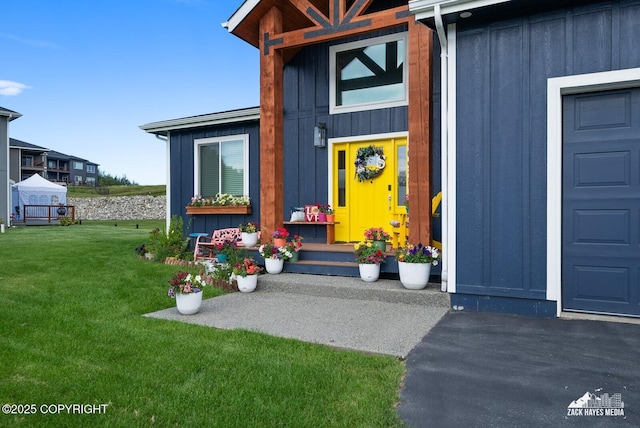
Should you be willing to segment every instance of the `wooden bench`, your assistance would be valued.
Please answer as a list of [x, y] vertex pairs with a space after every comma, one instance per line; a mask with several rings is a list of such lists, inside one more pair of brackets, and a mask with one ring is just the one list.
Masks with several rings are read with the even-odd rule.
[[284, 221], [283, 224], [286, 225], [306, 225], [315, 226], [322, 225], [326, 227], [326, 243], [330, 245], [335, 243], [335, 225], [340, 223], [338, 222], [317, 222], [297, 221], [299, 222]]
[[216, 253], [213, 248], [220, 244], [231, 241], [234, 242], [238, 246], [242, 246], [241, 237], [241, 233], [239, 228], [227, 228], [225, 229], [218, 229], [213, 231], [211, 236], [206, 235], [204, 236], [198, 236], [195, 244], [194, 253], [194, 261], [201, 260], [210, 260], [215, 259]]

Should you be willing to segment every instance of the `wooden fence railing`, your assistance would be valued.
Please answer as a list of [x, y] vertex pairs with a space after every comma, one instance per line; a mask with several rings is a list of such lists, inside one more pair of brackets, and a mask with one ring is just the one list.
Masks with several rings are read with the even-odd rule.
[[26, 224], [29, 219], [34, 220], [47, 220], [50, 224], [52, 220], [58, 220], [62, 217], [70, 217], [75, 222], [75, 206], [63, 205], [24, 205], [23, 219]]

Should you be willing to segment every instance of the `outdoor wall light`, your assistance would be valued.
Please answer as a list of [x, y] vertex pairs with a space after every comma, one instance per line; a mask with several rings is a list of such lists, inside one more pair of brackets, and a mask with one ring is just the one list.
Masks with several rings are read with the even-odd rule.
[[319, 123], [318, 125], [314, 127], [314, 146], [317, 147], [325, 147], [327, 142], [326, 137], [326, 123]]

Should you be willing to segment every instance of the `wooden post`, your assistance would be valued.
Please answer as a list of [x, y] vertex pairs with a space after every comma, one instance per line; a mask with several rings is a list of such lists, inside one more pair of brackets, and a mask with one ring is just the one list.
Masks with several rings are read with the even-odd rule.
[[284, 219], [283, 204], [283, 70], [284, 65], [281, 51], [270, 46], [268, 39], [268, 34], [277, 34], [282, 33], [282, 13], [275, 5], [261, 18], [259, 27], [260, 35], [260, 221], [262, 229], [262, 236], [269, 238], [276, 228], [281, 226]]
[[409, 22], [409, 71], [409, 95], [408, 118], [409, 122], [408, 161], [408, 186], [410, 213], [409, 242], [413, 244], [420, 243], [430, 246], [432, 237], [431, 208], [432, 191], [431, 186], [431, 131], [430, 126], [432, 115], [432, 104], [431, 100], [432, 86], [432, 61], [433, 47], [432, 40], [433, 36], [432, 31], [422, 24], [415, 22]]

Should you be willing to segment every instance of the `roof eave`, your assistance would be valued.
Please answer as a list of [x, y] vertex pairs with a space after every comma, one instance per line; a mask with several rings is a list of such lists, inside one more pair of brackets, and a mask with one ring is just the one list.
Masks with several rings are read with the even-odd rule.
[[187, 129], [201, 127], [227, 124], [248, 121], [258, 121], [260, 117], [260, 107], [254, 107], [254, 108], [202, 115], [156, 122], [150, 123], [139, 127], [146, 132], [158, 135], [167, 135], [169, 131]]
[[22, 116], [22, 114], [13, 111], [0, 108], [0, 116], [8, 117], [8, 121], [11, 121], [16, 119]]
[[223, 23], [223, 25], [231, 34], [236, 29], [258, 4], [260, 0], [246, 0], [230, 18], [229, 18], [227, 22]]
[[447, 15], [480, 8], [510, 1], [512, 0], [409, 0], [409, 11], [415, 15], [415, 19], [419, 21], [434, 18], [436, 6], [440, 6], [441, 15]]

